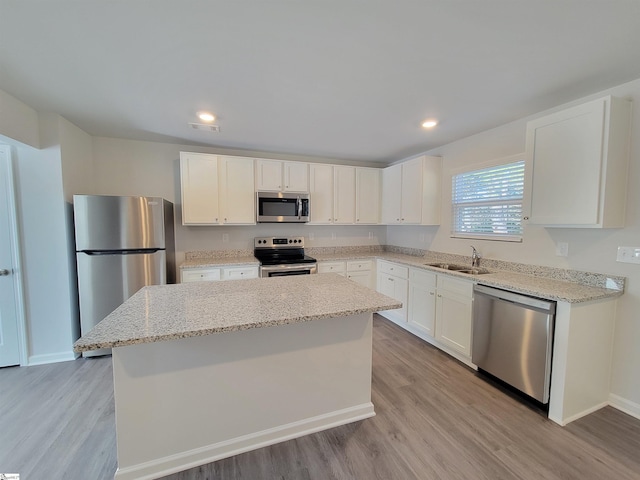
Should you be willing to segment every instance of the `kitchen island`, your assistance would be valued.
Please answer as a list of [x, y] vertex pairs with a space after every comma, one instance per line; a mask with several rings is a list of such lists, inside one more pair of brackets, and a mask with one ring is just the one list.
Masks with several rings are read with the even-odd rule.
[[155, 478], [251, 450], [375, 415], [371, 395], [372, 312], [401, 307], [397, 301], [336, 275], [312, 275], [222, 282], [210, 282], [144, 287], [73, 345], [78, 352], [100, 348], [113, 348], [113, 358], [118, 461], [117, 480]]

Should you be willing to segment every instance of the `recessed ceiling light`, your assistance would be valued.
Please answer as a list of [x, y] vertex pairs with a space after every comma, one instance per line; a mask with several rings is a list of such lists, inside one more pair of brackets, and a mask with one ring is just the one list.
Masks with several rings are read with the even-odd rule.
[[205, 122], [212, 122], [215, 120], [215, 116], [212, 114], [208, 112], [198, 112], [197, 116], [198, 116], [199, 119]]
[[429, 129], [435, 127], [438, 123], [438, 121], [433, 119], [429, 119], [431, 120], [427, 120], [422, 123], [422, 127], [425, 128]]

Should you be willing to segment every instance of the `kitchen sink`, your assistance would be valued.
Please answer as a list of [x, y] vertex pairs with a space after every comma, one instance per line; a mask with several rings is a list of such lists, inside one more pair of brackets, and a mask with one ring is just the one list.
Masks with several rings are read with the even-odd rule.
[[489, 274], [487, 273], [491, 273], [486, 269], [478, 267], [470, 268], [469, 266], [453, 264], [439, 263], [427, 263], [424, 265], [428, 266], [456, 272], [474, 275]]

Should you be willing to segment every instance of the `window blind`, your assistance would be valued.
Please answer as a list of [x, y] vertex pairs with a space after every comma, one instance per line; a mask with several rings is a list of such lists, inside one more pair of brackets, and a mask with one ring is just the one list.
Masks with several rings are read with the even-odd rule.
[[524, 186], [524, 160], [461, 173], [452, 177], [452, 236], [482, 237], [518, 241], [522, 239], [522, 202]]

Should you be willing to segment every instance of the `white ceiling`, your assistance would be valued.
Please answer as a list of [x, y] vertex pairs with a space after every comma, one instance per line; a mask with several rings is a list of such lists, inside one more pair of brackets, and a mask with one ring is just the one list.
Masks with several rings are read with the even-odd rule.
[[[0, 0], [0, 88], [40, 111], [55, 111], [92, 135], [202, 145], [358, 161], [394, 161], [640, 77], [640, 0], [382, 0], [216, 0], [42, 1]], [[202, 132], [187, 127], [199, 109], [215, 112], [221, 133]], [[441, 124], [431, 132], [419, 127], [426, 117], [437, 117]]]

